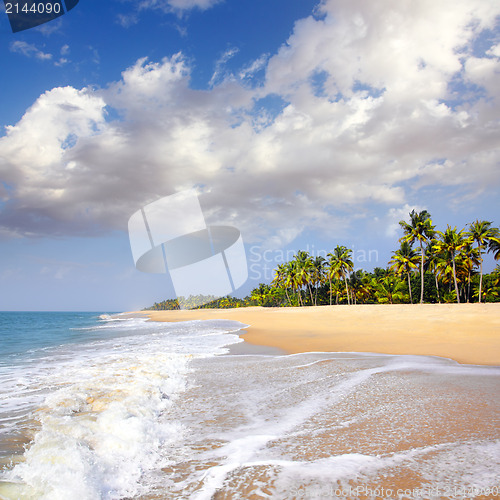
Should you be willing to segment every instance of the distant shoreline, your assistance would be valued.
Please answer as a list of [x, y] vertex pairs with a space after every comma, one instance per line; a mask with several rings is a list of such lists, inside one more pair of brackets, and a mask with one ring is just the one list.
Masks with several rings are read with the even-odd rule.
[[165, 321], [170, 322], [213, 319], [230, 319], [249, 325], [243, 338], [246, 343], [279, 349], [289, 354], [303, 352], [369, 352], [376, 353], [437, 356], [451, 359], [464, 364], [491, 365], [500, 366], [500, 303], [473, 304], [364, 305], [270, 308], [252, 307], [229, 309], [210, 309], [163, 311], [139, 311], [154, 321]]

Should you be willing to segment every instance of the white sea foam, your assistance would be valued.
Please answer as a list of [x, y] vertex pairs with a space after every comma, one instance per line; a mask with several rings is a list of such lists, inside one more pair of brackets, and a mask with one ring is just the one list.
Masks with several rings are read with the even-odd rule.
[[[30, 415], [37, 422], [35, 435], [25, 454], [23, 460], [5, 473], [0, 484], [0, 497], [48, 500], [119, 498], [137, 495], [145, 490], [140, 480], [145, 471], [162, 467], [170, 462], [163, 449], [183, 438], [183, 424], [169, 418], [169, 412], [176, 399], [186, 388], [189, 363], [193, 356], [204, 357], [228, 352], [223, 346], [240, 341], [239, 336], [226, 334], [242, 328], [240, 323], [229, 321], [190, 322], [171, 324], [146, 323], [139, 317], [120, 322], [120, 336], [43, 350], [43, 354], [20, 365], [3, 369], [0, 374], [2, 395], [7, 403], [1, 415], [4, 436], [12, 432], [14, 425], [21, 425]], [[106, 328], [115, 329], [114, 321], [106, 321]], [[96, 325], [93, 330], [102, 330], [102, 325]]]
[[187, 360], [185, 355], [142, 355], [129, 356], [106, 356], [88, 366], [74, 367], [62, 386], [46, 398], [37, 415], [41, 427], [25, 456], [25, 461], [17, 466], [8, 476], [10, 480], [18, 480], [28, 485], [27, 497], [44, 499], [69, 498], [95, 498], [129, 496], [138, 493], [138, 481], [142, 470], [157, 466], [161, 460], [159, 449], [166, 443], [178, 439], [182, 432], [180, 424], [169, 422], [166, 413], [176, 395], [184, 389]]

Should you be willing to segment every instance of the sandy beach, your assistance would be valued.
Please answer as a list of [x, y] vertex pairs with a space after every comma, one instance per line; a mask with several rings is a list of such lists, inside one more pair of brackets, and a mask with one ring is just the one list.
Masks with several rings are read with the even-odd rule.
[[214, 319], [231, 319], [250, 325], [242, 337], [249, 344], [278, 348], [287, 353], [314, 352], [364, 352], [394, 354], [428, 355], [449, 358], [464, 364], [500, 365], [500, 303], [490, 304], [357, 305], [349, 306], [327, 306], [292, 308], [272, 308], [254, 307], [219, 310], [211, 309], [172, 311], [144, 311], [153, 321], [175, 322], [180, 321]]
[[[12, 336], [40, 340], [39, 348], [11, 355], [9, 365], [0, 366], [0, 395], [4, 403], [0, 415], [0, 499], [11, 500], [22, 498], [80, 498], [90, 500], [103, 498], [211, 500], [236, 498], [281, 500], [339, 498], [346, 500], [468, 498], [480, 500], [499, 498], [500, 445], [498, 419], [500, 414], [499, 305], [417, 306], [341, 306], [294, 309], [253, 308], [146, 313], [153, 318], [169, 322], [145, 321], [144, 314], [96, 315], [92, 313], [11, 313]], [[52, 346], [43, 343], [43, 335], [57, 339]], [[435, 355], [431, 356], [402, 356], [394, 353]], [[25, 325], [16, 329], [15, 317]]]

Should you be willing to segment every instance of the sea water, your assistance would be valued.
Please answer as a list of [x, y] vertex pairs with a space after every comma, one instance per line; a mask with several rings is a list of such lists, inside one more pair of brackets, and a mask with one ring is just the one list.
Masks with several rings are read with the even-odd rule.
[[2, 328], [0, 372], [0, 446], [4, 468], [0, 480], [0, 498], [45, 499], [254, 499], [343, 498], [347, 499], [404, 498], [500, 498], [500, 368], [461, 365], [445, 358], [352, 353], [309, 353], [293, 355], [232, 355], [228, 347], [242, 341], [237, 332], [246, 325], [226, 320], [156, 323], [137, 318], [81, 313], [0, 313]]
[[69, 499], [124, 498], [144, 493], [148, 487], [140, 482], [145, 472], [171, 463], [165, 449], [180, 441], [186, 429], [178, 419], [169, 418], [169, 412], [179, 395], [187, 389], [190, 360], [228, 352], [223, 346], [242, 341], [238, 336], [229, 334], [240, 329], [244, 325], [230, 321], [217, 321], [173, 323], [153, 323], [140, 318], [91, 313], [0, 313], [1, 328], [0, 345], [0, 395], [2, 403], [0, 410], [0, 453], [5, 469], [0, 479], [0, 498]]

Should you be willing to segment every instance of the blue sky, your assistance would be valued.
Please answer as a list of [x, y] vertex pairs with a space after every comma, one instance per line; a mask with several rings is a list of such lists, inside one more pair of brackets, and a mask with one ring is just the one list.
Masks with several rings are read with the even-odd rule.
[[[168, 276], [141, 273], [134, 268], [127, 232], [128, 218], [145, 204], [186, 189], [196, 188], [208, 223], [233, 225], [240, 230], [248, 252], [250, 279], [240, 294], [270, 278], [271, 268], [294, 249], [309, 249], [313, 254], [331, 250], [338, 243], [354, 248], [357, 267], [385, 267], [401, 235], [397, 223], [413, 209], [427, 209], [440, 230], [448, 224], [461, 228], [478, 218], [499, 224], [500, 92], [500, 4], [487, 0], [400, 1], [282, 0], [82, 0], [70, 13], [37, 28], [13, 34], [5, 14], [0, 14], [0, 96], [0, 309], [120, 311], [144, 307], [174, 294]], [[486, 258], [486, 271], [494, 268], [492, 256]]]

